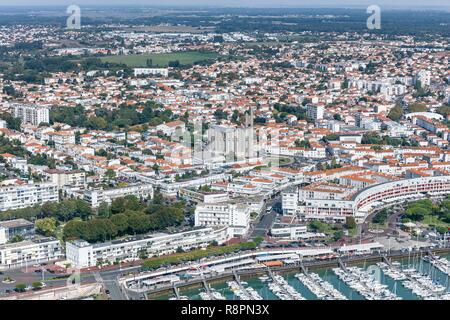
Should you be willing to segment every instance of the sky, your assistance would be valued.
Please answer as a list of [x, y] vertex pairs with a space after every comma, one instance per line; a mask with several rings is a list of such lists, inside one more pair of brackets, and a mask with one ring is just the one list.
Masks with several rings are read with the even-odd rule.
[[206, 6], [229, 7], [323, 7], [342, 7], [346, 8], [353, 7], [366, 7], [373, 4], [378, 5], [381, 7], [400, 8], [404, 9], [421, 7], [425, 8], [442, 7], [450, 8], [450, 0], [163, 0], [93, 0], [0, 0], [0, 5], [7, 6], [15, 6], [19, 5], [23, 6], [50, 5], [63, 5], [76, 4], [81, 6], [96, 5], [114, 5], [137, 4], [143, 4], [161, 6], [161, 5], [168, 6]]

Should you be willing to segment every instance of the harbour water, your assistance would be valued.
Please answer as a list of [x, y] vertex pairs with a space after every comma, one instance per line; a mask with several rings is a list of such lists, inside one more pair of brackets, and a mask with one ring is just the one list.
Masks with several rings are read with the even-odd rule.
[[[399, 261], [402, 269], [409, 269], [413, 268], [425, 275], [429, 276], [433, 281], [445, 287], [446, 292], [450, 292], [449, 276], [435, 267], [430, 263], [418, 257], [409, 257]], [[307, 272], [318, 274], [321, 279], [329, 283], [349, 300], [364, 300], [364, 297], [341, 280], [338, 277], [331, 269], [312, 269]], [[379, 282], [387, 285], [388, 290], [404, 300], [418, 300], [422, 298], [413, 293], [412, 290], [405, 287], [400, 280], [394, 280], [378, 268]], [[269, 288], [267, 282], [263, 281], [257, 276], [251, 278], [241, 279], [245, 287], [250, 287], [256, 290], [261, 297], [265, 300], [278, 300], [278, 298]], [[300, 271], [281, 274], [288, 283], [307, 300], [318, 300], [317, 296], [300, 281], [295, 275], [301, 272]], [[219, 292], [228, 300], [238, 300], [239, 298], [233, 292], [227, 283], [211, 284], [211, 289]], [[181, 295], [187, 296], [189, 300], [201, 300], [200, 293], [204, 291], [203, 287], [194, 289], [181, 290]], [[356, 266], [370, 272], [377, 269], [374, 263], [369, 264], [363, 263]], [[172, 297], [172, 296], [161, 296], [157, 299], [168, 299]], [[450, 254], [440, 256], [450, 260]]]

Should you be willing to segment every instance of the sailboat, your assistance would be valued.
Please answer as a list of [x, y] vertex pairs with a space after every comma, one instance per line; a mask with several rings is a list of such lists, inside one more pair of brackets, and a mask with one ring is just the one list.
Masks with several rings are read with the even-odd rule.
[[447, 275], [446, 277], [445, 288], [446, 286], [446, 291], [450, 291], [449, 288], [449, 275]]
[[411, 266], [411, 252], [412, 251], [408, 250], [408, 267], [410, 270]]

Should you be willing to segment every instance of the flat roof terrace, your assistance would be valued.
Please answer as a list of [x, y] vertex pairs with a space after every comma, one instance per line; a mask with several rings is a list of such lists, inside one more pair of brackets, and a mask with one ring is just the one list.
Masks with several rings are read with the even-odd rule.
[[31, 222], [27, 220], [21, 218], [19, 219], [4, 221], [0, 222], [0, 227], [8, 228], [9, 229], [23, 227], [30, 227], [28, 226], [34, 227], [34, 224]]

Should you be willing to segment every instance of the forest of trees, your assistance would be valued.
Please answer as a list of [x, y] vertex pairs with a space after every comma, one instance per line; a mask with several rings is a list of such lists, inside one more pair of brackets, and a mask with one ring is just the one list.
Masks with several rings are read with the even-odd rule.
[[7, 123], [8, 128], [14, 130], [19, 131], [21, 127], [21, 120], [18, 118], [13, 117], [11, 114], [7, 113], [1, 113], [0, 115], [0, 119], [5, 120]]
[[409, 141], [405, 138], [396, 138], [388, 136], [382, 136], [382, 137], [376, 133], [367, 133], [363, 135], [361, 143], [364, 144], [388, 145], [395, 146], [393, 147], [406, 146], [411, 146], [415, 147], [418, 146], [418, 142], [411, 142]]
[[303, 108], [296, 106], [283, 105], [281, 104], [276, 103], [274, 106], [275, 110], [279, 111], [277, 112], [279, 113], [275, 114], [275, 118], [276, 122], [280, 122], [284, 121], [287, 115], [294, 115], [296, 116], [298, 120], [305, 120], [307, 119], [306, 114], [306, 110]]
[[52, 235], [56, 226], [63, 224], [63, 236], [64, 240], [81, 239], [91, 242], [110, 240], [118, 236], [142, 234], [152, 231], [180, 225], [184, 219], [184, 211], [185, 203], [181, 201], [167, 204], [158, 192], [152, 202], [148, 205], [140, 202], [138, 198], [132, 195], [116, 199], [109, 205], [102, 203], [96, 212], [92, 210], [88, 202], [81, 199], [66, 199], [59, 202], [52, 202], [16, 210], [5, 211], [0, 213], [0, 221], [21, 218], [36, 222], [37, 231], [42, 234]]
[[[121, 75], [127, 76], [132, 74], [132, 69], [124, 64], [111, 63], [101, 61], [101, 59], [94, 57], [79, 60], [79, 62], [70, 56], [66, 57], [49, 57], [37, 55], [26, 59], [21, 63], [15, 63], [9, 68], [4, 70], [6, 80], [23, 81], [30, 83], [43, 83], [45, 77], [54, 72], [75, 72], [95, 70], [107, 70], [114, 72], [121, 71]], [[34, 47], [27, 47], [27, 50], [34, 50]]]
[[150, 231], [160, 230], [172, 226], [177, 226], [184, 220], [184, 202], [178, 202], [171, 204], [165, 204], [156, 196], [152, 203], [147, 206], [143, 205], [135, 196], [127, 196], [113, 200], [110, 206], [102, 204], [96, 218], [83, 221], [75, 220], [70, 221], [65, 225], [63, 233], [66, 240], [77, 239], [83, 239], [90, 242], [95, 242], [109, 240], [113, 239], [118, 236], [141, 234], [147, 233]]
[[23, 148], [23, 146], [19, 140], [11, 140], [2, 135], [0, 135], [0, 154], [8, 153], [19, 157], [23, 157], [29, 153]]
[[60, 222], [65, 222], [75, 218], [86, 219], [92, 215], [93, 213], [89, 205], [86, 201], [79, 199], [67, 199], [60, 202], [45, 203], [41, 205], [37, 205], [21, 209], [4, 211], [5, 212], [0, 212], [0, 221], [22, 218], [33, 221], [37, 219], [42, 219], [48, 217], [54, 218]]
[[126, 127], [142, 124], [148, 124], [151, 126], [155, 126], [167, 121], [171, 121], [172, 117], [172, 111], [163, 109], [160, 105], [150, 101], [145, 103], [142, 113], [137, 110], [139, 106], [119, 106], [119, 108], [114, 110], [97, 109], [94, 116], [87, 117], [85, 109], [81, 106], [71, 107], [60, 107], [52, 108], [50, 112], [50, 124], [58, 122], [66, 123], [74, 127], [78, 126], [96, 130], [113, 130], [119, 128], [128, 128]]
[[394, 108], [392, 108], [388, 114], [388, 116], [391, 120], [396, 121], [398, 121], [403, 117], [404, 111], [402, 106], [397, 104], [397, 105], [394, 106]]

